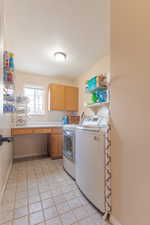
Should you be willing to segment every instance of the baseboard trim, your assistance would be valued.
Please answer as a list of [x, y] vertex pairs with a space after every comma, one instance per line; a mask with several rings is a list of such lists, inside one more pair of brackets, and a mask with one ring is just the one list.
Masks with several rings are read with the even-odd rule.
[[7, 172], [5, 181], [3, 185], [2, 191], [0, 193], [0, 204], [2, 201], [3, 197], [6, 187], [8, 181], [9, 175], [11, 171], [12, 167], [12, 161], [10, 164]]
[[34, 154], [23, 155], [19, 156], [15, 156], [14, 159], [15, 160], [23, 159], [30, 158], [39, 157], [48, 156], [48, 155], [46, 152], [45, 154], [33, 153]]
[[121, 225], [123, 224], [119, 223], [115, 217], [111, 215], [110, 218], [110, 223], [113, 225]]

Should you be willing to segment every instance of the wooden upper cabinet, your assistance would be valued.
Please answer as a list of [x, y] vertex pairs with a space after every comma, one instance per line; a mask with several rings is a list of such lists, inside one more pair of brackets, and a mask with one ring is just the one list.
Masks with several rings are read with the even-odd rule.
[[65, 92], [64, 87], [63, 85], [55, 84], [51, 84], [49, 88], [49, 102], [48, 106], [49, 104], [48, 110], [59, 111], [64, 111], [64, 98]]
[[65, 86], [65, 109], [66, 111], [77, 112], [78, 110], [78, 88], [69, 86]]
[[59, 111], [64, 111], [77, 112], [78, 110], [78, 88], [76, 87], [67, 86], [58, 84], [51, 84], [49, 87], [49, 95], [48, 110]]

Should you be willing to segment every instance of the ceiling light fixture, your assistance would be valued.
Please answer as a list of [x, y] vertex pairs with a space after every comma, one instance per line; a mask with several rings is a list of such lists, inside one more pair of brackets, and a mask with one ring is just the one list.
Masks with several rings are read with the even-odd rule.
[[65, 53], [61, 52], [56, 52], [54, 53], [55, 59], [57, 62], [65, 62], [67, 57]]

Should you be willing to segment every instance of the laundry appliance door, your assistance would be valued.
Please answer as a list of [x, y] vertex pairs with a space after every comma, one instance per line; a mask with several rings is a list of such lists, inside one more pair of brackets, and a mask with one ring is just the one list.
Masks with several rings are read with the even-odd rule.
[[76, 181], [78, 185], [81, 190], [90, 201], [102, 212], [104, 212], [104, 137], [103, 133], [99, 130], [89, 129], [79, 129], [78, 127], [76, 134]]
[[64, 130], [64, 156], [74, 162], [75, 160], [75, 132], [70, 130]]

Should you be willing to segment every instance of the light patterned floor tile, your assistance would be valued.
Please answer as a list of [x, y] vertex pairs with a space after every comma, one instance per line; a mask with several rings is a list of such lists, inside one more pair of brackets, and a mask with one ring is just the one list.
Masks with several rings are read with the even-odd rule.
[[28, 217], [26, 217], [28, 216], [24, 217], [14, 220], [14, 225], [29, 225]]
[[6, 211], [0, 214], [0, 224], [3, 224], [12, 220], [13, 218], [13, 211]]
[[90, 218], [86, 218], [84, 219], [80, 221], [79, 220], [79, 225], [95, 225], [94, 221]]
[[81, 192], [77, 189], [78, 190], [74, 190], [74, 192], [77, 198], [78, 197], [82, 197], [82, 196]]
[[44, 221], [44, 218], [43, 213], [44, 212], [40, 211], [32, 214], [30, 214], [30, 225], [35, 225], [40, 223]]
[[40, 201], [40, 196], [38, 195], [34, 195], [30, 197], [29, 198], [29, 204], [35, 203]]
[[34, 203], [29, 205], [29, 209], [30, 213], [32, 213], [42, 210], [42, 207], [41, 202], [36, 202], [38, 203]]
[[26, 206], [28, 203], [27, 199], [25, 198], [23, 199], [17, 200], [15, 203], [15, 208], [18, 208]]
[[40, 194], [41, 199], [44, 200], [50, 198], [51, 198], [51, 194], [49, 190], [48, 192], [44, 192]]
[[46, 225], [61, 225], [61, 222], [59, 217], [55, 217], [57, 218], [54, 218], [50, 220], [46, 221]]
[[44, 186], [40, 188], [39, 189], [40, 193], [47, 192], [49, 191], [49, 187], [48, 186]]
[[86, 207], [79, 207], [81, 208], [77, 208], [73, 210], [73, 212], [77, 219], [80, 220], [88, 217], [88, 213], [86, 209], [84, 208]]
[[58, 204], [62, 203], [66, 201], [66, 199], [64, 195], [61, 195], [53, 197], [55, 203]]
[[[49, 158], [33, 160], [16, 163], [13, 166], [8, 182], [2, 203], [0, 209], [0, 225], [69, 225], [109, 225], [103, 221], [101, 215], [89, 203], [80, 192], [75, 183], [64, 171], [62, 168], [62, 160], [56, 160], [54, 161]], [[31, 213], [28, 215], [26, 214]]]
[[88, 204], [86, 205], [85, 206], [85, 207], [87, 211], [89, 216], [91, 216], [97, 213], [98, 212], [92, 205]]
[[39, 191], [33, 188], [34, 189], [28, 189], [28, 196], [30, 197], [34, 195], [39, 195]]
[[82, 206], [82, 203], [79, 198], [78, 198], [68, 201], [70, 208], [73, 209], [77, 208]]
[[76, 222], [77, 222], [77, 219], [74, 214], [70, 211], [71, 212], [62, 215], [61, 218], [63, 225], [71, 225]]
[[82, 205], [86, 205], [90, 203], [88, 202], [83, 196], [79, 198], [82, 204]]
[[59, 215], [58, 214], [56, 207], [50, 207], [52, 208], [44, 209], [44, 215], [46, 220], [48, 220]]
[[63, 202], [65, 203], [62, 203], [58, 205], [57, 204], [57, 209], [59, 214], [63, 214], [71, 210], [69, 205], [68, 202]]
[[4, 224], [2, 225], [13, 225], [13, 222], [9, 222]]
[[10, 203], [8, 204], [2, 201], [0, 208], [0, 214], [4, 212], [5, 211], [10, 211], [14, 209], [15, 203], [15, 202]]
[[15, 219], [28, 215], [28, 210], [27, 206], [24, 207], [15, 209], [14, 214]]
[[27, 198], [27, 192], [21, 192], [16, 194], [16, 199], [20, 199]]
[[103, 220], [99, 213], [97, 213], [90, 217], [91, 219], [94, 223], [94, 225], [109, 225], [104, 221]]
[[62, 192], [65, 193], [72, 191], [72, 187], [69, 185], [66, 187], [62, 188]]
[[69, 200], [68, 201], [73, 199], [76, 198], [75, 192], [73, 191], [69, 192], [68, 192], [64, 194], [65, 198], [67, 199], [65, 200]]
[[55, 203], [54, 202], [52, 198], [47, 199], [42, 201], [42, 205], [44, 209], [48, 208], [53, 207]]

